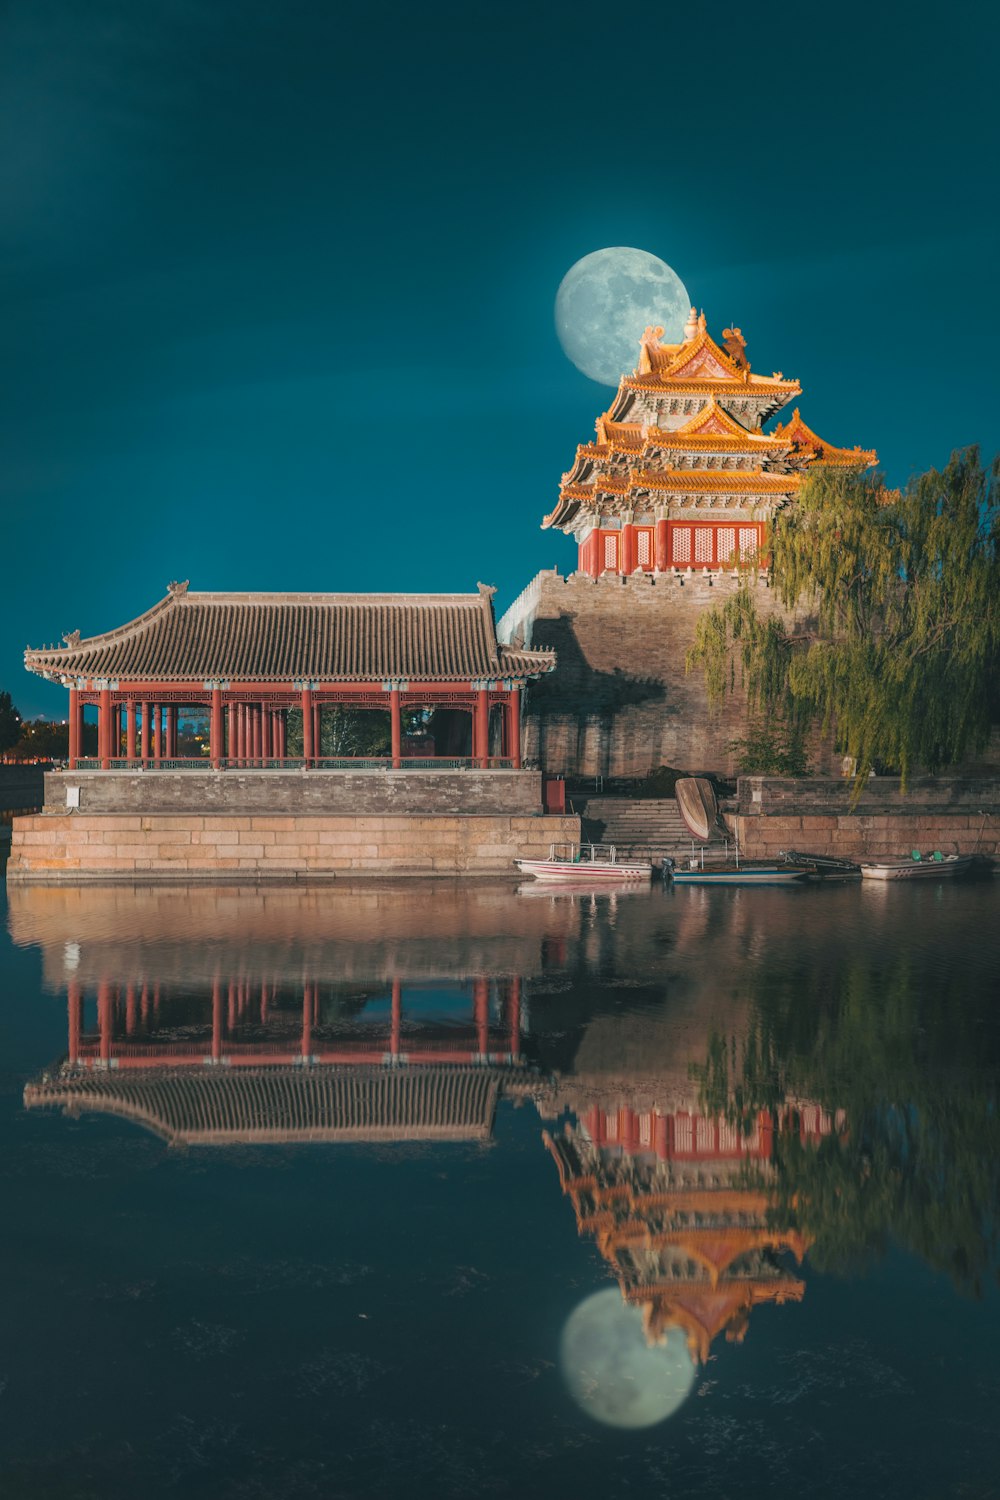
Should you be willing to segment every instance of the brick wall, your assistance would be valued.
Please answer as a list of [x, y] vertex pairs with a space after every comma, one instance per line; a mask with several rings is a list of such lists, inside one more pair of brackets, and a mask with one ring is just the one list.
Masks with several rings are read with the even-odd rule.
[[409, 815], [364, 816], [248, 814], [94, 814], [62, 812], [17, 818], [6, 879], [12, 884], [101, 879], [130, 881], [195, 880], [257, 881], [362, 876], [396, 876], [454, 874], [516, 876], [515, 858], [545, 857], [552, 842], [578, 841], [580, 824], [576, 816], [487, 815], [444, 817]]
[[45, 778], [45, 810], [65, 812], [67, 788], [79, 788], [81, 813], [166, 813], [205, 812], [298, 815], [315, 813], [456, 815], [463, 814], [533, 814], [541, 809], [541, 775], [537, 772], [399, 770], [256, 772], [254, 771], [51, 772]]
[[[732, 774], [734, 766], [726, 745], [744, 731], [745, 701], [738, 692], [716, 707], [709, 704], [701, 671], [686, 674], [685, 661], [699, 616], [738, 587], [732, 572], [588, 577], [577, 573], [565, 579], [555, 571], [540, 573], [501, 618], [497, 634], [503, 642], [554, 648], [559, 656], [556, 672], [527, 690], [525, 718], [525, 756], [549, 773], [634, 777], [660, 765]], [[784, 613], [764, 580], [757, 585], [757, 603], [761, 614]], [[828, 753], [818, 746], [813, 750], [822, 770], [833, 770]]]
[[1000, 778], [923, 778], [912, 783], [905, 796], [895, 779], [873, 779], [868, 785], [855, 812], [850, 812], [850, 783], [829, 779], [788, 779], [749, 777], [739, 779], [736, 809], [725, 816], [746, 857], [769, 857], [786, 848], [845, 857], [900, 857], [913, 850], [994, 855], [1000, 852]]

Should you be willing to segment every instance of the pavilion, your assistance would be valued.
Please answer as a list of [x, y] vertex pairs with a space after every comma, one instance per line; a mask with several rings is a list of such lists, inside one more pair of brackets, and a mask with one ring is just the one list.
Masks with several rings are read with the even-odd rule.
[[[135, 620], [89, 639], [73, 631], [60, 647], [25, 651], [25, 668], [69, 689], [69, 769], [131, 770], [140, 769], [337, 769], [359, 765], [358, 760], [322, 756], [323, 709], [389, 710], [391, 755], [362, 762], [395, 770], [445, 764], [479, 769], [521, 769], [521, 694], [526, 683], [554, 669], [554, 652], [511, 648], [497, 643], [491, 588], [480, 584], [476, 593], [439, 595], [252, 593], [191, 592], [184, 582], [170, 584], [167, 596]], [[437, 708], [466, 712], [471, 718], [471, 756], [405, 757], [401, 718], [405, 710]], [[208, 712], [208, 756], [178, 757], [178, 716], [182, 707]], [[83, 757], [83, 709], [88, 704], [98, 708], [98, 757]], [[302, 755], [288, 755], [288, 711], [302, 711]]]

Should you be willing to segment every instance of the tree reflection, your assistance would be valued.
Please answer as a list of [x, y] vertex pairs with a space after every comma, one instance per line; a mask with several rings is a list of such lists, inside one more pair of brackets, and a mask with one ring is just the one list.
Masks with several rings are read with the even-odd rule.
[[797, 1098], [819, 1099], [838, 1111], [841, 1127], [817, 1146], [805, 1146], [795, 1130], [775, 1134], [776, 1220], [796, 1225], [811, 1243], [810, 1260], [820, 1270], [852, 1274], [896, 1244], [950, 1277], [958, 1289], [977, 1296], [997, 1269], [997, 1205], [1000, 1200], [1000, 1115], [997, 1091], [997, 1029], [987, 1005], [988, 986], [969, 985], [967, 976], [922, 973], [908, 954], [881, 953], [783, 976], [772, 973], [755, 975], [749, 1027], [741, 1038], [713, 1033], [698, 1078], [705, 1107], [744, 1121], [762, 1108], [789, 1109]]

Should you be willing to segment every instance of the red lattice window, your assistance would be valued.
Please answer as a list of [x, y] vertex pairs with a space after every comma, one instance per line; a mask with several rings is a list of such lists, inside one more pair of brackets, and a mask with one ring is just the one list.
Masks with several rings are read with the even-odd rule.
[[718, 527], [717, 540], [717, 557], [720, 564], [732, 563], [736, 561], [735, 555], [736, 551], [736, 527]]
[[649, 567], [652, 562], [652, 531], [640, 528], [637, 532], [637, 562], [640, 567]]
[[691, 529], [686, 527], [674, 527], [672, 531], [672, 557], [674, 563], [689, 563], [691, 559]]
[[744, 561], [757, 555], [759, 541], [757, 527], [740, 528], [739, 536], [740, 558]]
[[696, 563], [708, 564], [712, 562], [713, 546], [713, 535], [712, 528], [706, 527], [696, 527], [695, 531], [694, 544], [694, 559]]
[[612, 534], [604, 536], [604, 569], [616, 570], [618, 565], [618, 540], [617, 535]]

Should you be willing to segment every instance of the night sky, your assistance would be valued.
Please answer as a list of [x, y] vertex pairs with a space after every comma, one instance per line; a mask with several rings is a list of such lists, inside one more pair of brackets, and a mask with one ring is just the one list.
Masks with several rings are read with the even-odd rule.
[[673, 265], [717, 336], [732, 321], [742, 328], [754, 368], [798, 377], [804, 419], [834, 444], [875, 446], [893, 484], [976, 440], [992, 455], [999, 439], [996, 10], [987, 4], [798, 6], [381, 3], [370, 7], [296, 0], [9, 0], [0, 5], [0, 556], [0, 680], [25, 714], [64, 715], [65, 693], [23, 673], [22, 648], [117, 626], [157, 601], [173, 578], [199, 589], [464, 590], [494, 582], [501, 610], [541, 567], [576, 565], [571, 541], [538, 529], [564, 471], [612, 394], [575, 371], [556, 340], [551, 309], [560, 279], [575, 259], [604, 245], [637, 245]]

